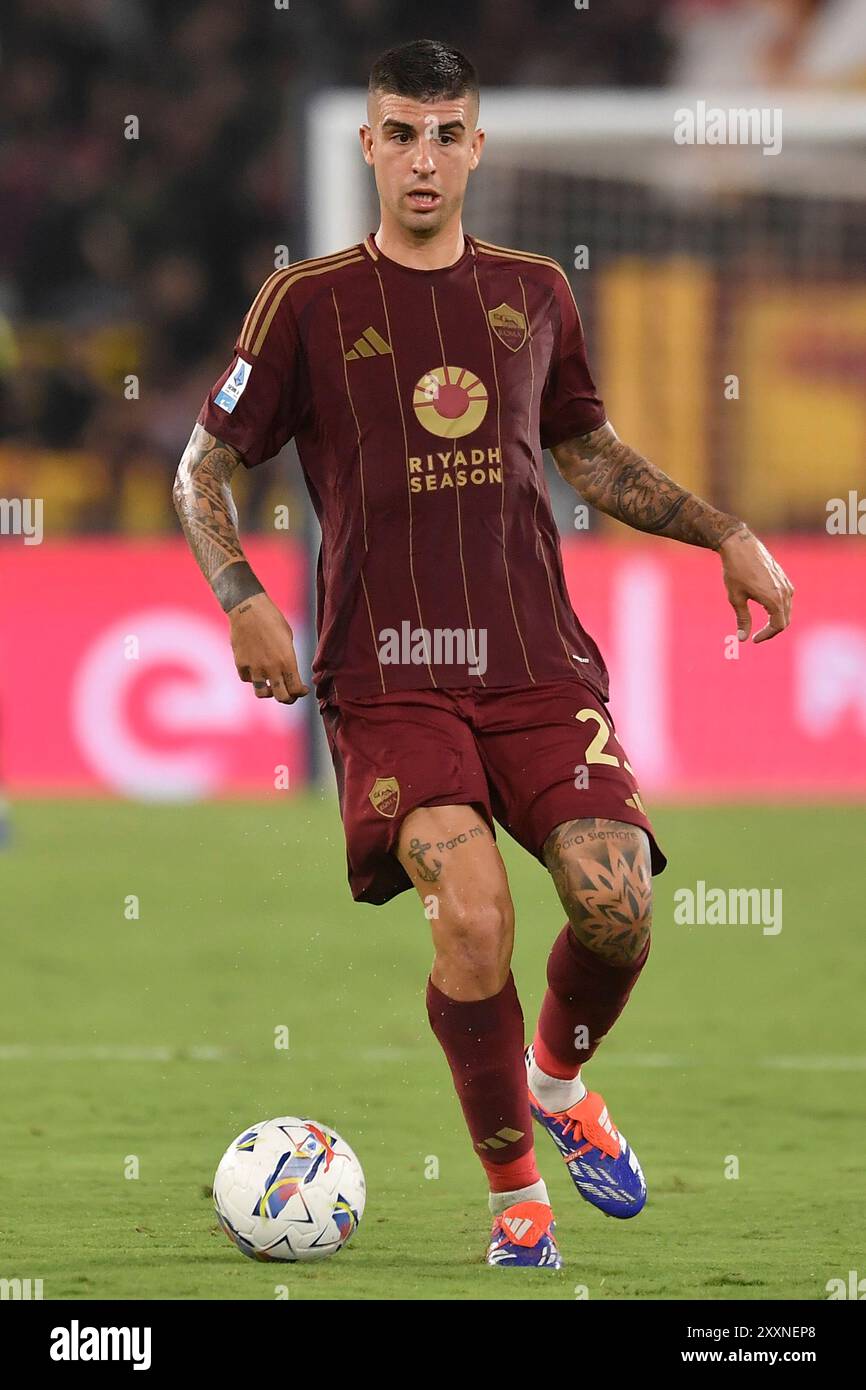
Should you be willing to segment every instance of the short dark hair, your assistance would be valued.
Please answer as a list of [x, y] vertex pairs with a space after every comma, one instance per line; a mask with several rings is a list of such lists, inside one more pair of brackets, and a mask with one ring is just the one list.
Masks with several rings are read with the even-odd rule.
[[369, 92], [380, 91], [413, 98], [422, 101], [449, 99], [471, 94], [479, 100], [479, 79], [475, 67], [463, 53], [437, 40], [419, 39], [391, 48], [376, 59], [372, 67], [369, 80]]

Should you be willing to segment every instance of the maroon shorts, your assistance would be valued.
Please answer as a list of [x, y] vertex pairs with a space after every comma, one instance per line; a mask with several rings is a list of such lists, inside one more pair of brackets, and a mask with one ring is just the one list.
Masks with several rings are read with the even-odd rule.
[[635, 824], [648, 832], [654, 875], [666, 865], [643, 805], [635, 776], [616, 737], [610, 712], [596, 694], [577, 680], [568, 678], [531, 686], [407, 691], [355, 699], [328, 699], [320, 706], [335, 769], [347, 849], [349, 883], [355, 900], [380, 904], [413, 885], [394, 852], [402, 819], [416, 807], [472, 803], [480, 808], [495, 835], [494, 819], [539, 860], [546, 840], [558, 823], [596, 816]]

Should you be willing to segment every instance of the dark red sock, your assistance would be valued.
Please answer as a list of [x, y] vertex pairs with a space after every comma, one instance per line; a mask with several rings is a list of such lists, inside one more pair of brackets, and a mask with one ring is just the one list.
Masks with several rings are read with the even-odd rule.
[[441, 992], [429, 978], [427, 988], [427, 1007], [430, 1024], [445, 1053], [474, 1146], [488, 1176], [492, 1192], [517, 1190], [540, 1180], [535, 1161], [524, 1059], [524, 1021], [512, 973], [499, 994], [479, 1001], [455, 1001]]
[[[540, 1068], [549, 1075], [565, 1079], [575, 1077], [581, 1067], [593, 1054], [624, 1008], [649, 954], [650, 939], [632, 964], [623, 966], [610, 963], [579, 942], [568, 922], [554, 943], [547, 964], [548, 988], [544, 996], [534, 1040], [535, 1058]], [[584, 1024], [588, 1033], [587, 1047], [578, 1046], [576, 1030]]]

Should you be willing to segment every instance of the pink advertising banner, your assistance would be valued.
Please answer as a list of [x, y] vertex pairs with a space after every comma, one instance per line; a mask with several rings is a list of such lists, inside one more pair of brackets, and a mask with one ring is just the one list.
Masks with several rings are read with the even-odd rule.
[[[135, 542], [99, 539], [2, 547], [0, 568], [0, 785], [10, 792], [107, 793], [145, 799], [174, 800], [230, 793], [266, 795], [304, 783], [307, 773], [305, 716], [300, 708], [257, 699], [236, 675], [225, 621], [182, 540]], [[246, 547], [253, 567], [290, 620], [307, 662], [305, 597], [306, 563], [303, 547], [289, 541], [250, 540]]]
[[[225, 623], [181, 540], [142, 543], [94, 540], [28, 546], [6, 543], [0, 551], [0, 785], [13, 793], [100, 793], [161, 800], [232, 794], [266, 795], [302, 784], [308, 772], [305, 709], [256, 700], [235, 674]], [[866, 793], [866, 544], [855, 538], [781, 539], [769, 542], [795, 584], [794, 622], [788, 632], [766, 644], [739, 646], [715, 555], [657, 539], [619, 546], [589, 538], [568, 539], [563, 546], [567, 580], [576, 611], [605, 654], [611, 673], [611, 712], [643, 790], [656, 798], [857, 797]], [[302, 547], [286, 541], [249, 541], [251, 562], [297, 632], [303, 671], [308, 674], [311, 651], [306, 625], [307, 561]]]

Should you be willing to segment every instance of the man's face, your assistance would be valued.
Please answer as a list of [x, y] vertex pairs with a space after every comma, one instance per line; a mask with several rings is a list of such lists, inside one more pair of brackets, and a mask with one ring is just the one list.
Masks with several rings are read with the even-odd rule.
[[402, 228], [422, 238], [434, 235], [461, 209], [469, 174], [479, 163], [485, 132], [476, 129], [477, 101], [471, 96], [427, 102], [387, 93], [371, 93], [368, 98], [368, 125], [361, 126], [360, 135], [365, 160], [374, 170], [380, 201]]

